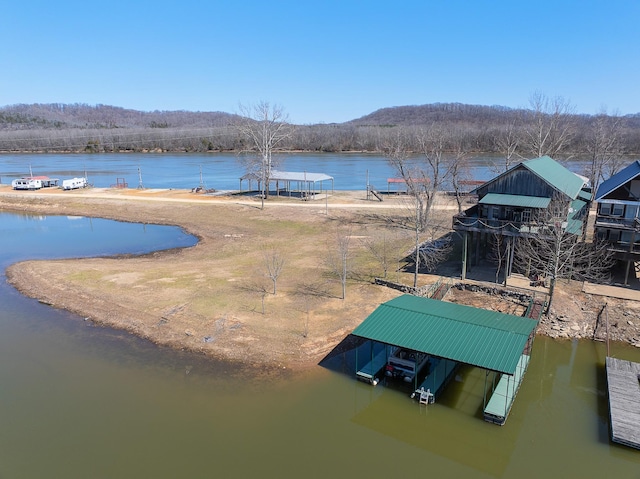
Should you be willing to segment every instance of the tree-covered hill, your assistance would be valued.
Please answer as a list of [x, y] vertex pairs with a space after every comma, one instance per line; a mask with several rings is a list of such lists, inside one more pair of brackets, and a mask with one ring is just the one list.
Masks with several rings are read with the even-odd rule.
[[160, 111], [146, 112], [106, 105], [68, 104], [57, 104], [22, 104], [7, 106], [0, 108], [0, 129], [11, 130], [41, 128], [158, 128], [211, 127], [228, 126], [236, 116], [232, 114], [220, 112]]
[[[418, 131], [439, 129], [448, 149], [503, 154], [503, 149], [524, 155], [536, 129], [546, 124], [555, 125], [549, 132], [556, 134], [562, 131], [562, 138], [548, 138], [562, 144], [562, 155], [588, 154], [596, 147], [590, 143], [603, 134], [615, 143], [617, 152], [624, 154], [640, 154], [640, 114], [622, 116], [602, 114], [594, 115], [575, 114], [568, 110], [556, 111], [463, 104], [459, 103], [436, 103], [432, 104], [383, 108], [362, 117], [342, 123], [297, 126], [293, 135], [281, 145], [282, 149], [318, 152], [360, 151], [383, 152], [401, 131], [416, 137]], [[245, 139], [234, 126], [238, 124], [238, 115], [222, 112], [161, 111], [146, 112], [105, 105], [69, 104], [20, 104], [0, 107], [0, 152], [81, 152], [158, 151], [237, 151], [246, 149]]]

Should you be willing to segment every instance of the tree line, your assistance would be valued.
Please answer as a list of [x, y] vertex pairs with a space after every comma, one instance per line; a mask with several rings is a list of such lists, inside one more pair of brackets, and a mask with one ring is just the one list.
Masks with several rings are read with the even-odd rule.
[[[531, 157], [528, 145], [534, 140], [530, 133], [541, 123], [554, 122], [561, 126], [562, 137], [538, 138], [538, 142], [556, 142], [555, 157], [559, 159], [593, 154], [594, 138], [599, 136], [613, 143], [617, 155], [640, 154], [640, 114], [622, 116], [604, 111], [593, 115], [575, 114], [567, 101], [532, 95], [529, 109], [513, 109], [497, 106], [482, 106], [451, 103], [384, 108], [358, 119], [343, 123], [304, 125], [295, 125], [294, 131], [279, 145], [279, 149], [292, 151], [335, 152], [357, 151], [379, 153], [400, 134], [416, 137], [419, 131], [436, 126], [445, 132], [449, 151], [461, 148], [468, 152], [495, 153], [506, 158]], [[243, 123], [241, 115], [218, 112], [161, 111], [143, 112], [102, 105], [93, 106], [83, 105], [48, 104], [44, 105], [18, 105], [0, 108], [0, 152], [138, 152], [153, 151], [186, 152], [244, 151], [247, 147], [247, 139], [236, 126]]]

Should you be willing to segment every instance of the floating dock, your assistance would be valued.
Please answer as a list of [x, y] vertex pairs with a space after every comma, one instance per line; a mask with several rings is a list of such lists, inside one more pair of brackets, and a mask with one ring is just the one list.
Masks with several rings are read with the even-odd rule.
[[530, 359], [528, 355], [523, 354], [519, 361], [513, 376], [505, 374], [502, 374], [500, 379], [491, 397], [484, 410], [484, 419], [495, 424], [502, 425], [505, 423], [514, 401]]
[[435, 401], [436, 396], [438, 395], [445, 384], [447, 384], [460, 364], [455, 361], [442, 358], [432, 358], [430, 360], [431, 362], [429, 374], [425, 378], [418, 389], [414, 393], [413, 397], [424, 391], [424, 392], [428, 391], [433, 398], [432, 401]]
[[385, 366], [387, 362], [387, 353], [386, 348], [379, 352], [375, 356], [360, 369], [356, 373], [357, 379], [367, 382], [375, 386], [379, 380], [378, 375]]
[[640, 449], [640, 364], [607, 356], [606, 361], [606, 368], [609, 402], [611, 438], [613, 442]]

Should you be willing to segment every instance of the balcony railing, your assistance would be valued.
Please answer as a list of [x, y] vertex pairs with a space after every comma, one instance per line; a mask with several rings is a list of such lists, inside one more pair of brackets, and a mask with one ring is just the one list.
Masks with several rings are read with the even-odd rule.
[[519, 222], [512, 220], [506, 220], [483, 218], [476, 216], [470, 216], [463, 214], [453, 216], [453, 222], [452, 226], [454, 230], [461, 230], [493, 232], [499, 234], [517, 236], [523, 236], [531, 234], [539, 234], [544, 232], [546, 225], [538, 222]]
[[610, 228], [633, 231], [640, 231], [640, 218], [624, 218], [616, 217], [600, 216], [596, 216], [595, 227]]
[[607, 241], [608, 245], [608, 249], [616, 252], [625, 253], [640, 253], [640, 243], [633, 243], [633, 244], [628, 241]]

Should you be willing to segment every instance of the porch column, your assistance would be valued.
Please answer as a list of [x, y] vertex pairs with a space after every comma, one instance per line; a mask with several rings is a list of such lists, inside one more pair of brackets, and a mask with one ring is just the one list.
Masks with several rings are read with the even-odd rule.
[[464, 280], [466, 279], [467, 257], [468, 237], [468, 233], [466, 230], [463, 235], [462, 254], [462, 266], [461, 279]]

